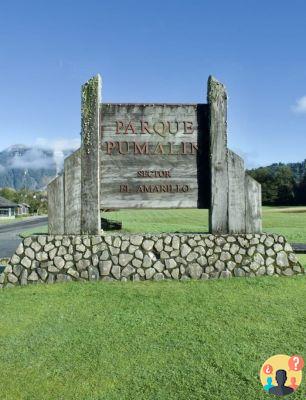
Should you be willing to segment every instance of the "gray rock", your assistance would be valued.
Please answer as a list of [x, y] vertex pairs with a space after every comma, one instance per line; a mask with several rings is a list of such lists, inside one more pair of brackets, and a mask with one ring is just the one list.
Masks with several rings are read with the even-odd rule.
[[118, 256], [111, 256], [111, 260], [114, 265], [117, 265], [119, 263], [119, 259]]
[[202, 267], [197, 263], [190, 263], [192, 264], [188, 265], [187, 270], [188, 275], [193, 279], [199, 279], [201, 276], [203, 272]]
[[230, 278], [232, 277], [231, 272], [227, 270], [223, 270], [220, 274], [220, 278], [226, 278], [224, 279], [229, 278]]
[[111, 272], [115, 279], [119, 280], [121, 275], [121, 269], [119, 265], [115, 265], [111, 268]]
[[215, 266], [216, 270], [220, 271], [224, 270], [225, 266], [225, 263], [223, 261], [217, 260], [215, 264]]
[[254, 256], [254, 261], [261, 265], [264, 265], [265, 263], [265, 261], [261, 254], [257, 253]]
[[289, 268], [286, 268], [286, 269], [282, 271], [282, 274], [286, 276], [292, 276], [294, 273], [293, 269]]
[[162, 272], [164, 269], [165, 268], [163, 263], [159, 260], [155, 262], [153, 266], [154, 269], [158, 272]]
[[166, 259], [165, 261], [165, 265], [166, 269], [173, 269], [177, 267], [177, 264], [175, 260], [173, 259]]
[[265, 241], [264, 243], [266, 247], [271, 247], [274, 243], [274, 238], [270, 236], [268, 236]]
[[100, 244], [102, 241], [102, 240], [101, 236], [92, 236], [92, 246]]
[[267, 275], [268, 275], [270, 276], [274, 274], [275, 270], [274, 265], [269, 265], [266, 270]]
[[234, 274], [234, 276], [239, 277], [245, 276], [245, 271], [241, 268], [235, 268], [233, 272]]
[[135, 267], [134, 269], [131, 265], [128, 265], [122, 270], [121, 275], [124, 277], [128, 277], [135, 272]]
[[298, 260], [297, 256], [293, 253], [289, 253], [288, 258], [292, 263], [297, 263], [298, 261]]
[[53, 243], [47, 243], [44, 247], [44, 251], [47, 252], [47, 253], [55, 247]]
[[135, 252], [135, 257], [141, 260], [142, 260], [144, 256], [142, 251], [139, 249], [138, 248]]
[[18, 278], [12, 273], [9, 273], [7, 277], [8, 281], [9, 282], [13, 284], [17, 283], [18, 282]]
[[247, 252], [248, 256], [252, 257], [254, 255], [256, 248], [257, 247], [253, 246], [249, 248]]
[[231, 259], [231, 254], [228, 252], [222, 252], [220, 256], [220, 260], [223, 261], [227, 261]]
[[86, 279], [88, 279], [88, 272], [89, 271], [85, 270], [81, 272], [81, 278]]
[[38, 243], [42, 246], [45, 246], [46, 242], [46, 237], [42, 235], [39, 235], [37, 239]]
[[302, 271], [302, 268], [298, 265], [294, 265], [293, 267], [293, 271], [299, 273], [303, 272]]
[[37, 242], [36, 241], [31, 244], [31, 248], [36, 252], [40, 251], [41, 247], [41, 245]]
[[190, 248], [187, 244], [183, 243], [185, 244], [182, 244], [180, 251], [181, 251], [181, 257], [185, 258], [191, 251], [191, 246]]
[[22, 258], [21, 263], [25, 268], [30, 268], [31, 266], [31, 260], [26, 256]]
[[67, 273], [76, 279], [80, 278], [79, 277], [79, 272], [72, 268], [69, 268], [67, 271]]
[[121, 246], [121, 238], [117, 236], [114, 238], [113, 245], [115, 247], [120, 248]]
[[35, 254], [33, 250], [29, 247], [25, 249], [25, 254], [29, 259], [34, 260], [35, 258]]
[[31, 245], [32, 243], [32, 238], [30, 237], [26, 237], [28, 238], [25, 238], [23, 242], [25, 247], [27, 247]]
[[273, 248], [275, 252], [278, 252], [283, 250], [283, 246], [281, 244], [277, 243], [275, 244], [274, 244]]
[[14, 265], [12, 268], [13, 273], [18, 277], [19, 277], [23, 269], [23, 268], [19, 263], [18, 265]]
[[167, 246], [168, 245], [171, 243], [172, 239], [173, 238], [169, 235], [167, 235], [164, 240], [164, 242]]
[[257, 270], [256, 274], [257, 276], [261, 276], [266, 274], [266, 268], [263, 266], [262, 266]]
[[120, 248], [112, 247], [114, 246], [109, 246], [109, 248], [111, 255], [119, 255], [120, 251]]
[[20, 263], [20, 257], [16, 254], [14, 254], [11, 259], [10, 262], [10, 264], [15, 265]]
[[142, 246], [145, 251], [150, 251], [152, 250], [154, 245], [154, 241], [153, 240], [149, 240], [147, 239], [143, 241]]
[[90, 281], [94, 281], [99, 280], [99, 272], [98, 268], [91, 266], [88, 268], [89, 280]]
[[259, 239], [255, 237], [253, 238], [251, 238], [250, 243], [250, 245], [254, 245], [259, 244]]
[[202, 255], [203, 256], [200, 256], [197, 260], [197, 261], [202, 267], [207, 265], [207, 259], [206, 257]]
[[[130, 254], [134, 254], [137, 249], [138, 249], [138, 247], [134, 245], [129, 245], [128, 249], [128, 253]], [[137, 250], [140, 251], [142, 250]]]
[[54, 258], [54, 263], [56, 267], [60, 270], [60, 269], [64, 268], [65, 264], [65, 260], [61, 257], [58, 256]]
[[76, 250], [79, 252], [84, 253], [86, 250], [86, 248], [84, 244], [78, 244], [80, 245], [76, 245]]
[[182, 275], [180, 279], [181, 281], [185, 281], [190, 280], [190, 277], [186, 275]]
[[109, 259], [109, 254], [108, 250], [104, 250], [101, 255], [100, 258], [100, 260], [104, 261], [105, 260]]
[[46, 269], [42, 268], [37, 268], [37, 270], [36, 270], [40, 278], [44, 281], [46, 280], [48, 276], [48, 271], [47, 273]]
[[233, 256], [234, 255], [239, 251], [239, 246], [235, 243], [233, 243], [230, 248], [230, 252]]
[[[125, 252], [128, 248], [130, 246], [130, 242], [126, 240], [123, 240], [121, 244], [121, 251]], [[132, 245], [131, 245], [131, 246], [135, 247]]]
[[132, 260], [132, 264], [134, 267], [138, 269], [139, 267], [140, 269], [142, 265], [142, 261], [138, 259], [136, 259], [136, 258]]
[[17, 248], [15, 252], [16, 254], [20, 256], [21, 255], [23, 254], [24, 250], [24, 248], [23, 243], [20, 243]]
[[164, 260], [170, 258], [169, 254], [168, 253], [167, 254], [164, 250], [160, 252], [160, 258]]
[[94, 267], [98, 266], [99, 262], [99, 258], [97, 254], [94, 254], [91, 259], [92, 260], [92, 264]]
[[47, 279], [47, 283], [49, 284], [53, 284], [55, 280], [55, 276], [51, 274], [49, 274]]
[[242, 261], [242, 255], [240, 254], [236, 254], [234, 257], [235, 262], [236, 264], [240, 264]]
[[59, 246], [58, 251], [58, 256], [62, 256], [67, 254], [67, 248], [63, 246]]
[[83, 257], [82, 253], [76, 252], [75, 252], [73, 256], [74, 261], [77, 262], [83, 258]]
[[153, 263], [151, 258], [146, 254], [144, 257], [143, 261], [142, 262], [142, 267], [145, 268], [149, 268], [151, 267]]
[[59, 269], [55, 266], [53, 264], [49, 264], [47, 270], [48, 268], [48, 272], [57, 273], [59, 272]]
[[155, 281], [159, 281], [164, 280], [164, 276], [163, 273], [156, 273], [153, 277], [153, 278]]
[[258, 253], [262, 254], [260, 255], [265, 255], [265, 248], [263, 244], [258, 244], [256, 249]]
[[30, 275], [28, 277], [28, 281], [30, 281], [34, 282], [38, 281], [39, 278], [36, 272], [34, 271], [32, 271]]
[[123, 267], [124, 267], [133, 259], [133, 255], [126, 253], [121, 253], [119, 256], [119, 264]]
[[85, 270], [90, 264], [90, 262], [91, 261], [82, 259], [80, 260], [76, 263], [77, 269], [79, 271]]
[[206, 246], [209, 248], [213, 248], [214, 246], [213, 240], [212, 242], [211, 240], [206, 238], [204, 241]]
[[171, 275], [173, 279], [177, 280], [179, 279], [179, 275], [180, 273], [179, 268], [176, 268], [171, 271]]
[[163, 249], [163, 241], [162, 239], [158, 239], [156, 243], [154, 244], [154, 248], [155, 248], [157, 252], [161, 252]]
[[191, 262], [195, 260], [199, 257], [199, 254], [195, 252], [194, 253], [193, 251], [189, 253], [186, 258], [187, 262]]
[[132, 235], [130, 238], [130, 242], [132, 245], [139, 246], [142, 244], [143, 238], [142, 236], [138, 235]]
[[176, 250], [179, 250], [180, 246], [180, 241], [179, 237], [175, 236], [173, 236], [172, 239], [172, 248]]
[[270, 266], [270, 265], [274, 264], [274, 259], [270, 257], [267, 257], [265, 261], [266, 266]]
[[24, 269], [21, 274], [20, 282], [22, 286], [27, 285], [28, 273], [29, 272], [25, 269]]
[[148, 268], [145, 272], [145, 277], [147, 280], [152, 278], [156, 272], [156, 270], [155, 269], [151, 267], [152, 268]]
[[100, 261], [99, 266], [99, 268], [101, 276], [109, 275], [112, 266], [112, 262], [110, 260], [106, 260], [104, 261]]
[[276, 258], [276, 262], [277, 266], [282, 267], [288, 267], [289, 265], [288, 257], [285, 251], [280, 251], [279, 253], [278, 251]]
[[53, 260], [56, 255], [56, 254], [58, 250], [58, 248], [53, 248], [55, 249], [50, 250], [49, 255], [50, 260]]
[[253, 271], [257, 271], [259, 269], [260, 265], [258, 262], [254, 261], [253, 260], [250, 264], [250, 269]]
[[236, 263], [232, 261], [228, 261], [226, 265], [228, 270], [231, 271], [232, 271], [236, 268], [237, 264]]
[[206, 273], [202, 273], [201, 278], [201, 280], [208, 280], [209, 279], [209, 275]]

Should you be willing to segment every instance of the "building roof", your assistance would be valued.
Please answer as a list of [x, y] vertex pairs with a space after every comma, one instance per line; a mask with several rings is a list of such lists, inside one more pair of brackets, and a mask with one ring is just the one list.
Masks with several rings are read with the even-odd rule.
[[17, 207], [17, 204], [1, 196], [0, 197], [0, 207]]

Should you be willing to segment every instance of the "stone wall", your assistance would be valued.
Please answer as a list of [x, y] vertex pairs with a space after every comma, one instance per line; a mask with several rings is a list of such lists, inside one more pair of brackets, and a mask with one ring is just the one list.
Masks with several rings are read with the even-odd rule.
[[10, 287], [16, 285], [25, 285], [33, 283], [52, 283], [60, 281], [83, 280], [102, 280], [107, 281], [116, 280], [127, 281], [175, 279], [176, 280], [199, 279], [208, 279], [266, 275], [280, 275], [289, 276], [305, 273], [290, 245], [283, 236], [268, 234], [255, 234], [237, 235], [165, 234], [121, 235], [91, 236], [50, 236], [44, 235], [28, 237], [20, 244], [5, 270], [0, 276], [0, 287]]

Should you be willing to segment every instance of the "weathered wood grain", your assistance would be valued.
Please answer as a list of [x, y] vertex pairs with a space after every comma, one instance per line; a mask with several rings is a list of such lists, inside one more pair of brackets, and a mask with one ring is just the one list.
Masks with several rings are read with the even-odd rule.
[[65, 208], [65, 234], [81, 234], [81, 153], [80, 149], [65, 159], [64, 164]]
[[[146, 104], [101, 104], [101, 110], [101, 197], [101, 208], [197, 208], [199, 199], [198, 184], [198, 169], [199, 157], [203, 159], [208, 158], [208, 146], [201, 148], [201, 156], [197, 155], [197, 150], [192, 154], [168, 154], [171, 153], [182, 153], [182, 142], [187, 145], [187, 152], [191, 152], [191, 143], [199, 144], [199, 135], [206, 135], [207, 140], [200, 143], [208, 143], [208, 131], [198, 131], [198, 114], [200, 109], [203, 113], [203, 105], [189, 104], [172, 105], [166, 104], [162, 105]], [[171, 176], [166, 178], [140, 177], [137, 171], [169, 171]], [[158, 126], [163, 123], [166, 127], [169, 121], [173, 123], [171, 133], [165, 130], [165, 134], [158, 134], [152, 131], [153, 124], [157, 122]], [[169, 186], [175, 191], [163, 192], [142, 192], [137, 189], [142, 187], [157, 188]], [[125, 126], [131, 121], [134, 131], [129, 129], [127, 135], [123, 128], [116, 134], [116, 122], [121, 121]], [[135, 154], [135, 143], [141, 146], [147, 144], [149, 154]], [[141, 126], [140, 121], [146, 121], [152, 133], [141, 133]], [[193, 133], [185, 133], [183, 121], [187, 121], [193, 125]], [[162, 144], [165, 154], [152, 154], [158, 144]], [[114, 142], [118, 145], [108, 154], [107, 148], [109, 142]], [[129, 192], [120, 192], [120, 185], [127, 185]], [[188, 186], [188, 191], [175, 192], [176, 188], [180, 188]], [[119, 141], [121, 143], [124, 154], [119, 153], [118, 146]], [[206, 181], [206, 189], [209, 193], [209, 181]], [[172, 148], [170, 152], [170, 141]], [[208, 164], [203, 161], [204, 165]]]
[[236, 154], [232, 151], [228, 149], [228, 174], [229, 184], [228, 207], [228, 233], [244, 233], [246, 228], [246, 223], [245, 218], [246, 210], [245, 187], [245, 174], [244, 163], [243, 159]]
[[262, 222], [261, 218], [262, 210], [261, 187], [259, 183], [246, 173], [245, 178], [245, 184], [246, 206], [246, 233], [261, 233], [262, 229]]
[[228, 179], [227, 156], [227, 95], [225, 87], [211, 76], [208, 78], [208, 92], [209, 116], [210, 143], [211, 183], [211, 200], [209, 218], [209, 228], [211, 233], [228, 233]]
[[99, 110], [101, 99], [101, 78], [98, 74], [82, 86], [82, 116], [81, 133], [82, 137], [81, 154], [81, 166], [82, 170], [81, 179], [81, 230], [82, 234], [97, 234], [101, 233], [100, 222], [100, 161]]
[[64, 234], [64, 212], [65, 214], [64, 207], [65, 207], [64, 202], [64, 175], [59, 175], [53, 180], [49, 183], [47, 188], [48, 194], [48, 230], [49, 234]]

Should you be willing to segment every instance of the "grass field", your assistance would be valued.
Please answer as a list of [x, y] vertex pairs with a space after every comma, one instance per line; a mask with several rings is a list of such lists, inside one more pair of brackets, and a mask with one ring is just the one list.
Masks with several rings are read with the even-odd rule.
[[[163, 210], [123, 210], [103, 214], [104, 218], [122, 221], [123, 225], [123, 231], [132, 233], [135, 232], [208, 232], [208, 210], [188, 209], [173, 210], [169, 209]], [[306, 207], [263, 207], [263, 229], [265, 232], [276, 233], [284, 235], [289, 242], [295, 242], [306, 243]], [[39, 233], [43, 234], [47, 232], [47, 226], [39, 227], [39, 232], [35, 229], [25, 231], [20, 234], [23, 237]], [[301, 263], [306, 267], [306, 255], [299, 255]]]
[[[0, 387], [1, 399], [37, 399], [110, 400], [139, 399], [187, 400], [198, 399], [255, 400], [268, 398], [261, 387], [258, 377], [260, 367], [267, 358], [275, 354], [300, 354], [305, 356], [305, 277], [287, 278], [262, 277], [257, 278], [208, 281], [125, 283], [70, 283], [24, 287], [0, 292], [1, 313], [0, 318], [0, 362], [1, 372]], [[289, 398], [294, 399], [306, 398], [305, 380], [301, 388]]]

